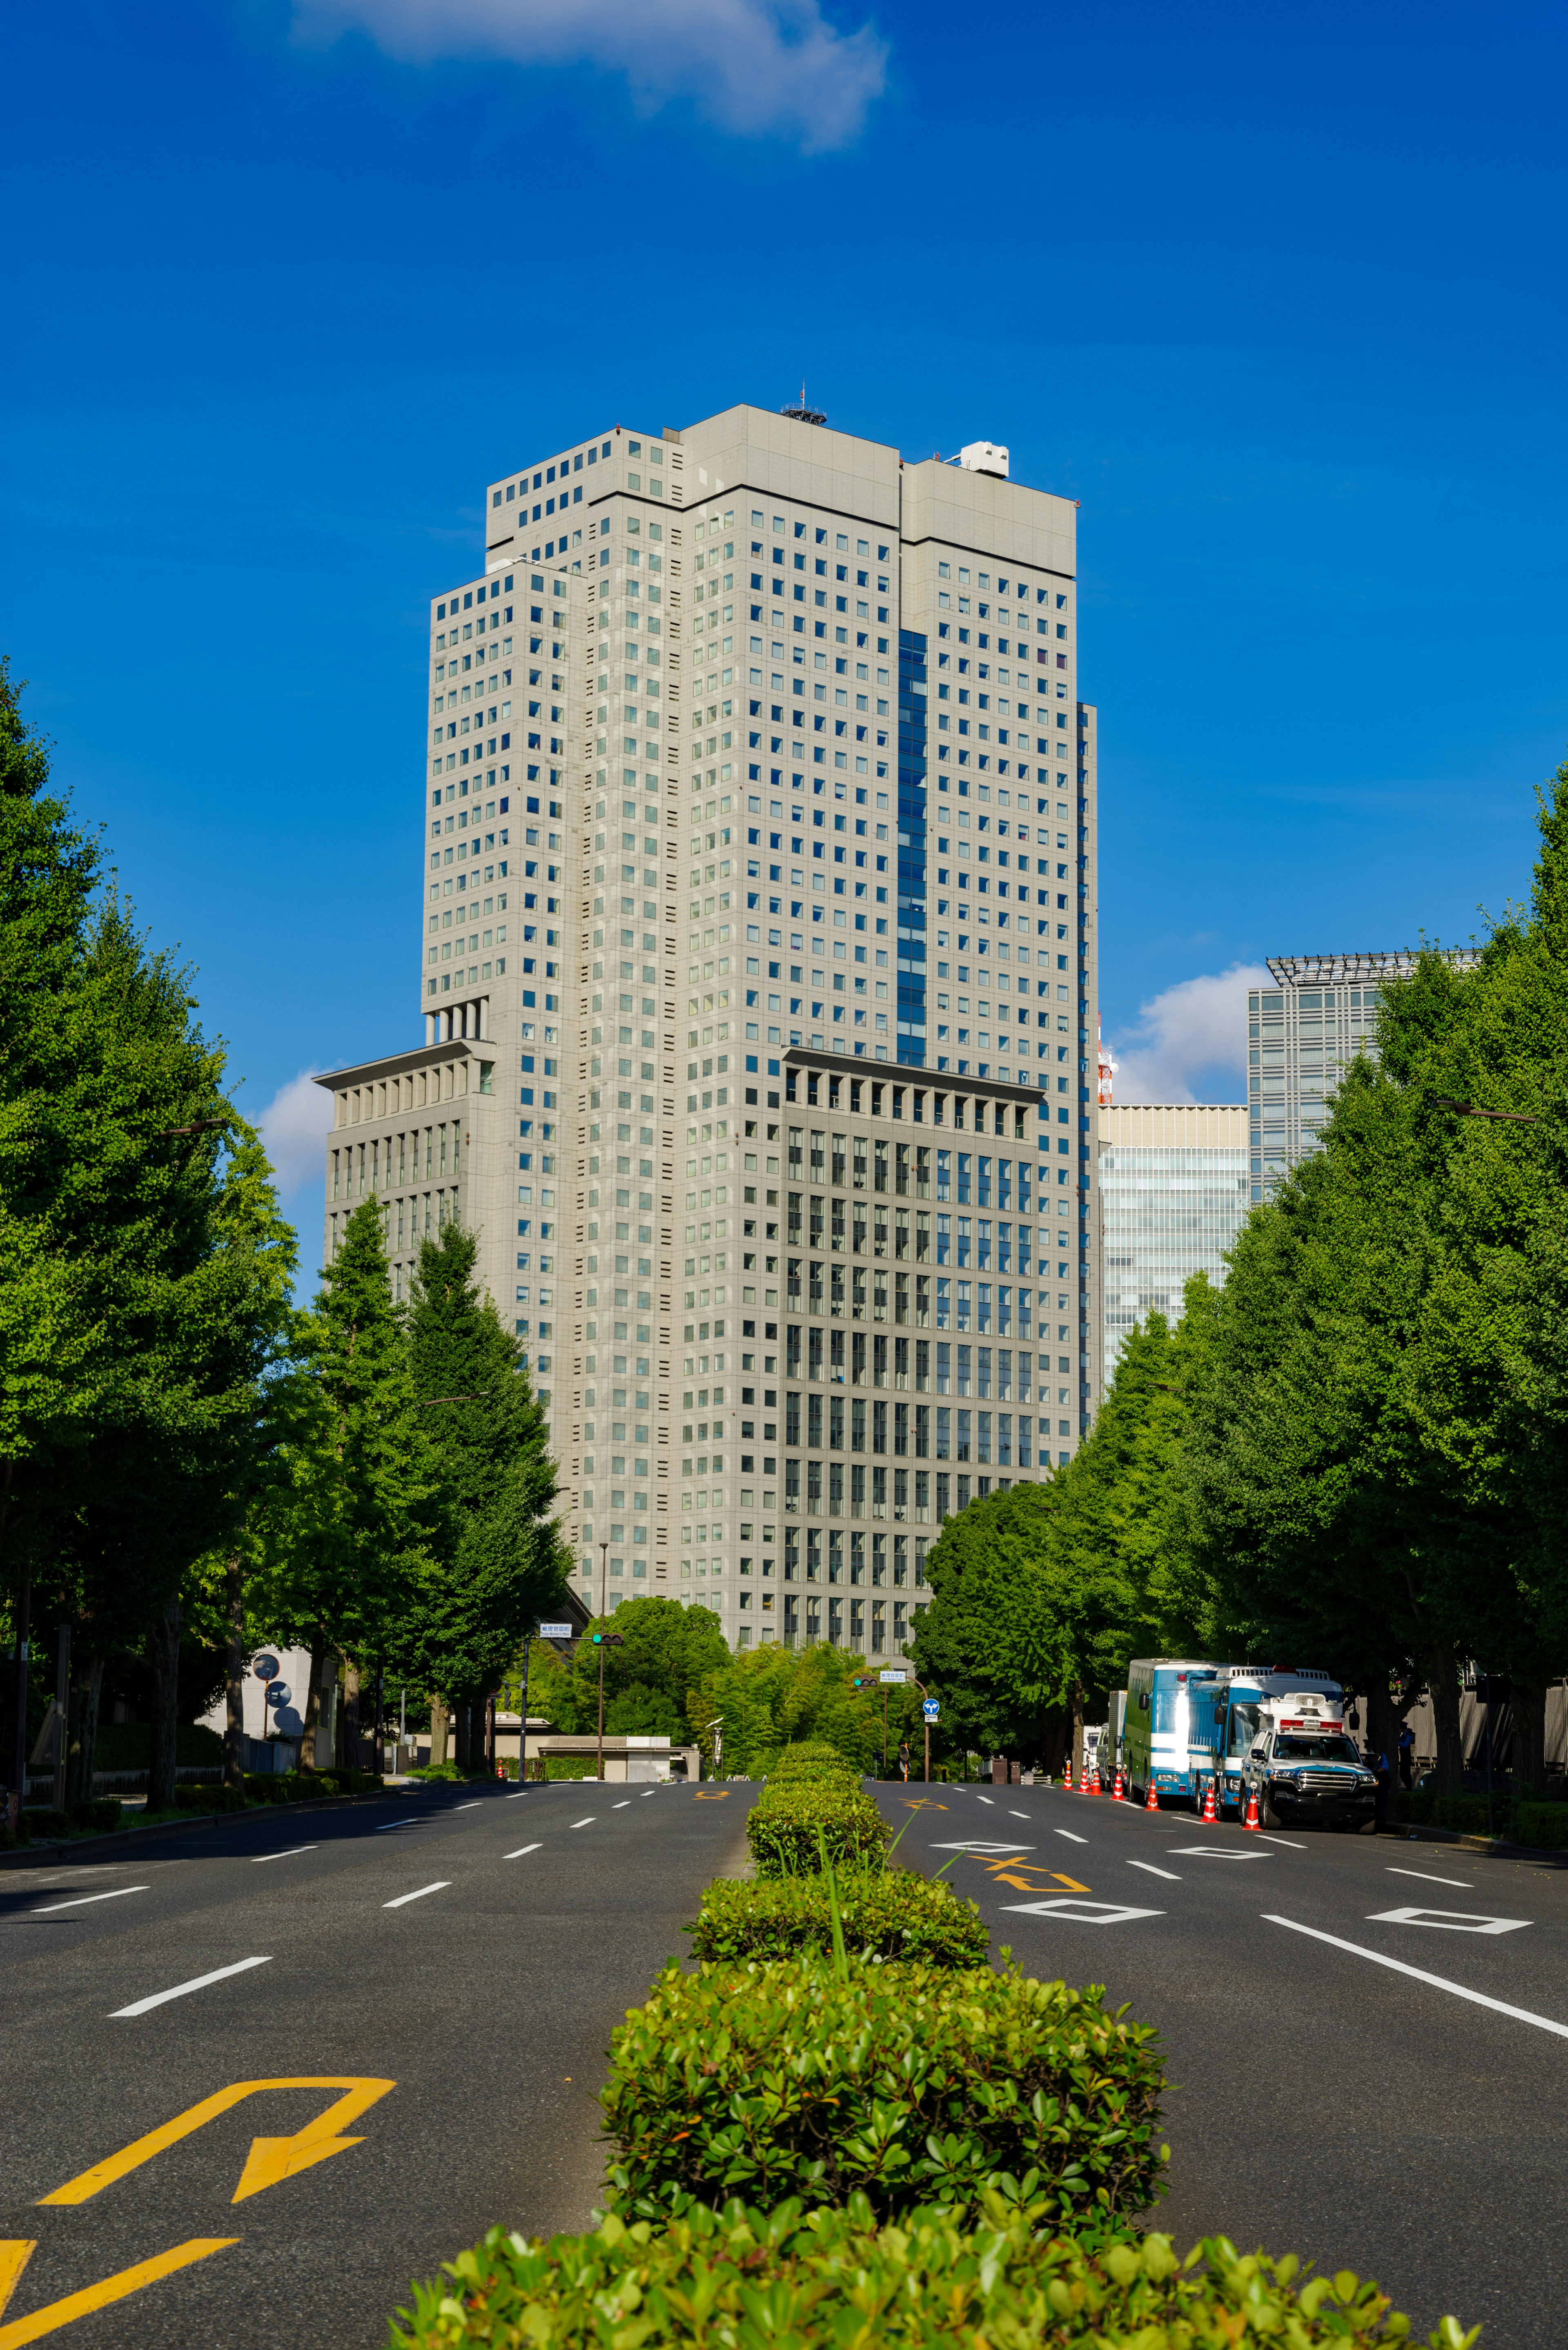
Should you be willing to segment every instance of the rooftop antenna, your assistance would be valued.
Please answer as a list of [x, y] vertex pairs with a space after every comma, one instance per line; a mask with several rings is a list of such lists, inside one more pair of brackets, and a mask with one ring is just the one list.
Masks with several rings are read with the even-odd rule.
[[780, 411], [784, 417], [815, 425], [823, 425], [826, 421], [825, 412], [815, 411], [807, 404], [805, 384], [803, 378], [798, 405], [784, 407]]

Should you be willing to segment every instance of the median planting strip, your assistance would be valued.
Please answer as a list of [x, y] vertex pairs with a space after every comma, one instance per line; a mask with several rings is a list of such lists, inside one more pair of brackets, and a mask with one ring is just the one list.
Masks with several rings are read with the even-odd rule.
[[[715, 1879], [691, 1928], [694, 1973], [672, 1960], [614, 2035], [603, 2105], [609, 2151], [603, 2224], [593, 2233], [533, 2242], [503, 2225], [415, 2295], [391, 2338], [401, 2350], [474, 2350], [502, 2345], [577, 2350], [634, 2335], [650, 2350], [706, 2341], [753, 2345], [787, 2335], [792, 2350], [874, 2340], [885, 2350], [940, 2350], [944, 2344], [1235, 2341], [1266, 2333], [1302, 2349], [1405, 2338], [1377, 2288], [1343, 2271], [1329, 2281], [1211, 2239], [1184, 2262], [1168, 2236], [1139, 2230], [1162, 2187], [1161, 2062], [1151, 2030], [1106, 2008], [1101, 1992], [992, 1969], [981, 1911], [943, 1882], [896, 1866], [883, 1816], [834, 1749], [815, 1742], [784, 1750], [745, 1825], [754, 1876]], [[1075, 1926], [1140, 1920], [1160, 1914], [1085, 1898], [1081, 1890], [1018, 1907]], [[985, 1866], [1037, 1870], [1018, 1845], [989, 1845]], [[1464, 2350], [1465, 2336], [1445, 2321], [1444, 2350]]]

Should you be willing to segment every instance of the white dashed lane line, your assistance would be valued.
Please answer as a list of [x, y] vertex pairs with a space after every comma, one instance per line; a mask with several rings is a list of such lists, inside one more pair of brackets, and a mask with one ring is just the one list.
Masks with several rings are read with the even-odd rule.
[[396, 1908], [421, 1898], [440, 1889], [446, 1889], [451, 1880], [439, 1880], [381, 1905], [387, 1908]]
[[583, 1818], [571, 1824], [573, 1830], [587, 1825], [593, 1824], [597, 1815], [587, 1815]]
[[612, 1805], [612, 1809], [618, 1809], [629, 1807], [629, 1803], [630, 1799], [626, 1799]]
[[508, 1860], [527, 1856], [542, 1848], [541, 1843], [536, 1842], [525, 1846], [504, 1856]]
[[1086, 1845], [1087, 1838], [1064, 1829], [1057, 1828], [1054, 1832], [1065, 1839], [1081, 1846]]
[[482, 1799], [474, 1799], [453, 1807], [455, 1811], [479, 1807]]
[[252, 1865], [258, 1865], [283, 1857], [296, 1856], [301, 1854], [317, 1849], [316, 1845], [308, 1845], [305, 1846], [289, 1848], [273, 1853], [253, 1856]]
[[57, 1913], [61, 1911], [151, 1889], [148, 1886], [132, 1886], [36, 1908], [30, 1914], [43, 1915]]
[[389, 1823], [382, 1824], [374, 1830], [375, 1833], [385, 1833], [404, 1825], [421, 1824], [418, 1815], [411, 1816]]

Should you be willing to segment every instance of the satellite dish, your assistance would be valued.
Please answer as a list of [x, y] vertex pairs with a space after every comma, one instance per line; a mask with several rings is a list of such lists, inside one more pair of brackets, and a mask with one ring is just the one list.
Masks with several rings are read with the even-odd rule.
[[253, 1664], [253, 1670], [255, 1676], [265, 1681], [270, 1681], [275, 1679], [280, 1669], [279, 1659], [269, 1653], [265, 1653], [255, 1658]]

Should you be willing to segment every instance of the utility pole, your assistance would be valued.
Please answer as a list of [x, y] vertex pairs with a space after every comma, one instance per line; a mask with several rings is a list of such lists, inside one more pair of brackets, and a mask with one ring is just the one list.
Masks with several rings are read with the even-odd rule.
[[601, 1636], [598, 1645], [597, 1752], [597, 1777], [601, 1783], [604, 1780], [604, 1699], [605, 1644], [603, 1636], [607, 1601], [607, 1541], [601, 1541], [601, 1595], [600, 1616]]
[[526, 1784], [526, 1746], [531, 1648], [533, 1634], [524, 1636], [523, 1653], [522, 1678], [519, 1700], [519, 1791]]

